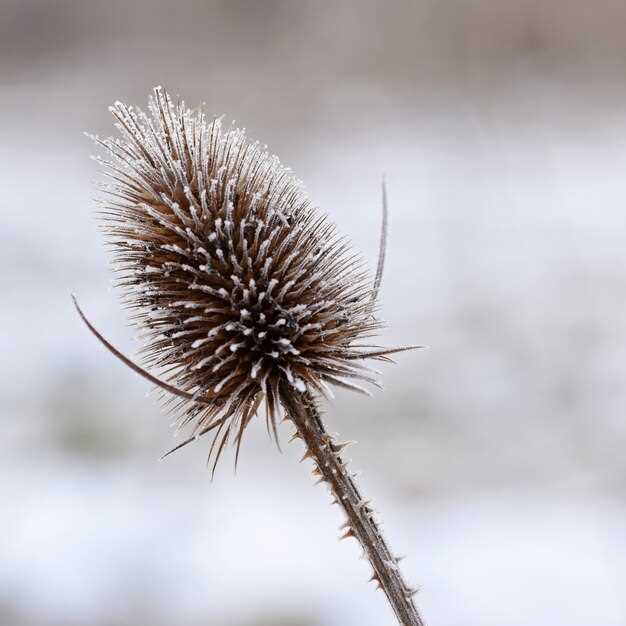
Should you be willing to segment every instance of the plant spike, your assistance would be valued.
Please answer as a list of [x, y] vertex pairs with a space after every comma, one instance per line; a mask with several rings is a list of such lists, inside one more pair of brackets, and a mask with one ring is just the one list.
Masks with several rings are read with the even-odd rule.
[[110, 108], [122, 139], [91, 137], [110, 157], [98, 159], [110, 179], [100, 215], [126, 305], [144, 340], [143, 355], [146, 367], [166, 372], [164, 381], [122, 354], [91, 325], [74, 298], [76, 310], [92, 334], [119, 360], [161, 390], [178, 414], [178, 428], [191, 427], [191, 435], [165, 454], [164, 458], [210, 432], [214, 433], [207, 460], [212, 476], [229, 441], [234, 445], [236, 466], [245, 430], [261, 408], [265, 411], [267, 430], [278, 445], [278, 423], [287, 420], [295, 427], [293, 439], [301, 439], [306, 447], [302, 460], [313, 459], [315, 480], [329, 484], [333, 499], [347, 514], [340, 539], [357, 538], [374, 571], [372, 579], [384, 591], [401, 626], [424, 626], [412, 597], [415, 592], [405, 582], [376, 521], [369, 501], [363, 498], [340, 454], [350, 441], [340, 443], [326, 431], [315, 398], [332, 396], [331, 385], [370, 395], [368, 389], [354, 381], [377, 386], [376, 371], [358, 362], [368, 359], [390, 362], [390, 355], [420, 346], [385, 348], [366, 342], [383, 326], [376, 315], [386, 255], [388, 216], [386, 181], [382, 180], [382, 220], [377, 271], [372, 282], [360, 258], [324, 215], [313, 207], [293, 174], [239, 129], [223, 129], [221, 117], [208, 120], [203, 110], [190, 110], [157, 86], [150, 101], [148, 114], [119, 102]]

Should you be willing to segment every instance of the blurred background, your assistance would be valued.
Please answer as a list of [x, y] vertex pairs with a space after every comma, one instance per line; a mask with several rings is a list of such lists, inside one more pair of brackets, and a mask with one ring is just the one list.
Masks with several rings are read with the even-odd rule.
[[249, 429], [236, 478], [227, 458], [211, 484], [204, 442], [160, 463], [159, 456], [173, 444], [172, 433], [146, 383], [118, 364], [84, 329], [70, 303], [73, 290], [97, 326], [127, 353], [137, 347], [112, 287], [107, 257], [94, 218], [94, 180], [99, 177], [85, 130], [107, 135], [114, 130], [106, 107], [117, 98], [143, 106], [157, 83], [216, 114], [224, 113], [265, 143], [304, 180], [311, 196], [374, 265], [378, 239], [381, 174], [387, 174], [392, 215], [383, 300], [384, 344], [421, 343], [428, 348], [401, 356], [383, 372], [385, 391], [368, 400], [344, 392], [326, 409], [329, 428], [360, 443], [350, 449], [363, 488], [377, 505], [393, 548], [408, 555], [402, 566], [410, 582], [421, 587], [417, 600], [430, 626], [611, 626], [626, 625], [626, 218], [626, 3], [616, 0], [455, 0], [299, 2], [279, 0], [161, 2], [0, 0], [0, 210], [2, 216], [0, 338], [0, 623], [4, 626], [378, 626], [394, 622], [383, 595], [366, 582], [370, 572], [355, 543], [337, 541], [341, 516], [323, 487], [314, 487], [297, 442], [278, 454], [260, 421]]

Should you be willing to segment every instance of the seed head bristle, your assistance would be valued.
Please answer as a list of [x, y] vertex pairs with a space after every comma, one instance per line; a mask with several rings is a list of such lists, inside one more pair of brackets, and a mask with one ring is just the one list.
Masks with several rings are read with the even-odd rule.
[[365, 392], [354, 380], [376, 383], [371, 371], [357, 362], [364, 357], [385, 360], [389, 350], [357, 343], [377, 333], [381, 323], [375, 318], [376, 298], [382, 271], [381, 265], [374, 286], [360, 259], [325, 216], [315, 209], [290, 171], [236, 127], [224, 128], [220, 118], [209, 120], [203, 111], [187, 109], [183, 103], [174, 103], [162, 88], [155, 88], [147, 113], [119, 102], [110, 107], [122, 138], [94, 139], [111, 157], [100, 161], [112, 182], [106, 189], [100, 218], [113, 252], [117, 281], [124, 291], [124, 301], [145, 342], [142, 351], [146, 367], [161, 369], [169, 385], [182, 393], [167, 396], [179, 416], [178, 426], [192, 426], [190, 441], [209, 431], [216, 432], [212, 448], [215, 464], [229, 439], [234, 439], [238, 454], [243, 432], [260, 406], [265, 405], [268, 427], [277, 439], [277, 424], [284, 407], [303, 394], [328, 394], [328, 384]]

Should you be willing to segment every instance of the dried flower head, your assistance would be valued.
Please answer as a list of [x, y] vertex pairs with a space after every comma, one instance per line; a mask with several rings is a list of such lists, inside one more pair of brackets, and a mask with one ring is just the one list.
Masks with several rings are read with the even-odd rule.
[[107, 150], [110, 159], [98, 158], [111, 179], [101, 213], [104, 230], [114, 252], [114, 265], [128, 308], [145, 341], [143, 352], [146, 365], [164, 371], [168, 381], [162, 384], [177, 404], [180, 426], [193, 424], [192, 436], [183, 444], [215, 428], [216, 462], [230, 437], [234, 435], [238, 449], [247, 424], [264, 402], [268, 425], [277, 438], [277, 417], [301, 394], [330, 394], [329, 384], [366, 393], [358, 381], [377, 384], [370, 370], [359, 362], [365, 358], [384, 359], [391, 352], [366, 343], [381, 325], [374, 315], [379, 278], [372, 282], [360, 258], [324, 215], [315, 209], [290, 171], [238, 128], [223, 128], [220, 118], [209, 121], [203, 111], [187, 109], [182, 102], [174, 103], [163, 89], [156, 88], [149, 104], [149, 114], [118, 102], [110, 108], [122, 139], [93, 139]]
[[424, 626], [412, 597], [416, 591], [407, 585], [398, 568], [398, 561], [382, 536], [369, 501], [362, 497], [340, 453], [349, 442], [340, 443], [327, 432], [315, 403], [317, 394], [328, 395], [333, 385], [366, 393], [360, 382], [377, 384], [371, 370], [360, 362], [365, 359], [389, 360], [389, 354], [410, 348], [383, 349], [367, 343], [381, 326], [374, 313], [383, 270], [386, 235], [386, 202], [383, 184], [383, 223], [378, 269], [372, 282], [359, 257], [324, 215], [311, 206], [299, 183], [281, 163], [237, 129], [223, 129], [220, 119], [207, 120], [204, 113], [174, 102], [158, 87], [150, 101], [149, 114], [117, 102], [111, 109], [122, 139], [95, 139], [111, 156], [100, 160], [111, 179], [101, 213], [103, 227], [114, 252], [114, 264], [127, 306], [145, 341], [143, 351], [146, 366], [160, 370], [167, 380], [161, 380], [123, 355], [93, 327], [75, 303], [83, 320], [104, 345], [127, 365], [166, 392], [178, 410], [179, 426], [192, 425], [192, 435], [173, 449], [176, 450], [211, 430], [215, 432], [208, 459], [214, 453], [213, 471], [228, 441], [234, 439], [238, 453], [246, 426], [264, 404], [268, 427], [278, 442], [277, 421], [283, 411], [295, 428], [294, 438], [302, 440], [318, 481], [327, 484], [346, 515], [341, 538], [357, 538], [374, 571], [370, 579], [383, 589], [402, 626]]

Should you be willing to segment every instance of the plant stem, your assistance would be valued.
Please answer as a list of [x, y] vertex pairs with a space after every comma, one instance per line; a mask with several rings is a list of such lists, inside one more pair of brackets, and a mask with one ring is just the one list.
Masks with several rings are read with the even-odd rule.
[[307, 450], [304, 458], [312, 458], [316, 464], [314, 474], [329, 484], [337, 503], [341, 505], [347, 517], [342, 538], [355, 537], [359, 542], [373, 569], [372, 578], [384, 592], [401, 626], [425, 626], [413, 600], [414, 590], [410, 589], [405, 582], [398, 567], [398, 559], [391, 552], [380, 531], [368, 501], [363, 498], [339, 453], [344, 446], [334, 441], [325, 429], [314, 399], [305, 393], [303, 401], [294, 401], [292, 406], [288, 407], [289, 415], [297, 430], [297, 435], [303, 440]]

